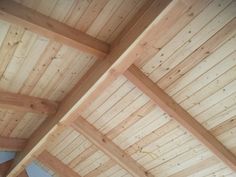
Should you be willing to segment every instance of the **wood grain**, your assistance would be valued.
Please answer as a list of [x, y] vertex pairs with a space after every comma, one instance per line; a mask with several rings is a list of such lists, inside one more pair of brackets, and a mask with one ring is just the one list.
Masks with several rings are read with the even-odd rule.
[[15, 138], [7, 137], [0, 136], [0, 149], [8, 151], [19, 151], [23, 150], [26, 144], [26, 140], [24, 139]]
[[38, 98], [25, 95], [18, 94], [6, 92], [0, 92], [0, 106], [4, 108], [10, 109], [14, 109], [18, 111], [33, 112], [33, 113], [46, 114], [52, 114], [56, 113], [57, 107], [57, 103], [55, 102], [44, 99]]
[[80, 177], [80, 175], [75, 172], [67, 166], [64, 164], [58, 159], [45, 150], [45, 151], [42, 152], [37, 158], [39, 161], [52, 170], [54, 170], [59, 176], [64, 177]]
[[54, 40], [56, 40], [72, 47], [77, 48], [83, 51], [88, 52], [97, 56], [101, 59], [109, 53], [109, 45], [106, 43], [92, 37], [80, 31], [70, 27], [60, 22], [34, 11], [31, 9], [21, 5], [12, 1], [4, 0], [0, 2], [0, 18], [4, 20], [24, 27], [25, 28]]
[[185, 128], [199, 140], [203, 144], [207, 147], [220, 159], [226, 164], [233, 170], [236, 171], [236, 159], [235, 155], [231, 152], [219, 141], [206, 129], [197, 121], [186, 111], [160, 88], [150, 79], [138, 68], [133, 64], [124, 74], [129, 80], [147, 95], [162, 109]]

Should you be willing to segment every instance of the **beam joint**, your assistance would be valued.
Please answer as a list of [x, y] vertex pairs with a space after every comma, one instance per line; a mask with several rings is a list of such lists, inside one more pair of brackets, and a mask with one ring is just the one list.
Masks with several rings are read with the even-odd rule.
[[90, 53], [96, 56], [100, 59], [103, 59], [109, 52], [110, 48], [109, 44], [108, 44], [71, 27], [67, 25], [46, 16], [29, 8], [12, 1], [13, 0], [0, 0], [0, 19], [16, 24], [23, 27], [28, 30], [35, 32], [50, 39], [55, 40], [71, 47], [80, 49], [82, 51]]
[[195, 119], [168, 95], [150, 79], [137, 67], [133, 64], [124, 74], [127, 79], [131, 82], [151, 99], [163, 110], [171, 117], [175, 120], [187, 130], [212, 152], [227, 165], [233, 170], [236, 171], [236, 159], [235, 155], [231, 152], [206, 129]]

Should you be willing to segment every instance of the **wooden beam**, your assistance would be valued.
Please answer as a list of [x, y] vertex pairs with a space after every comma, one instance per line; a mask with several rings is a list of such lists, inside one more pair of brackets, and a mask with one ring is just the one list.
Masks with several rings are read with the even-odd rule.
[[194, 136], [220, 159], [233, 170], [236, 171], [236, 159], [235, 155], [231, 152], [222, 144], [208, 131], [185, 110], [169, 96], [150, 79], [138, 68], [133, 64], [124, 74], [127, 78], [130, 81], [138, 88], [142, 91], [148, 96], [162, 109], [180, 124], [185, 128]]
[[8, 172], [8, 171], [10, 168], [13, 162], [13, 160], [10, 160], [5, 162], [1, 164], [0, 165], [0, 177], [5, 177]]
[[56, 113], [57, 107], [57, 103], [55, 102], [44, 99], [39, 98], [30, 96], [17, 94], [13, 93], [5, 92], [0, 92], [0, 106], [1, 108], [14, 109], [18, 111], [31, 112], [42, 114], [52, 114]]
[[[83, 112], [90, 104], [94, 100], [103, 92], [106, 87], [110, 84], [130, 66], [139, 56], [139, 54], [145, 51], [143, 44], [155, 35], [160, 30], [156, 30], [163, 26], [162, 23], [166, 22], [166, 16], [168, 16], [168, 12], [172, 12], [173, 8], [175, 7], [176, 1], [164, 0], [155, 0], [147, 11], [138, 20], [121, 38], [117, 39], [116, 45], [112, 48], [110, 53], [105, 60], [97, 61], [94, 65], [72, 90], [61, 103], [55, 116], [50, 118], [47, 122], [43, 123], [32, 135], [23, 152], [17, 156], [12, 169], [8, 176], [9, 177], [16, 176], [23, 169], [20, 167], [32, 160], [32, 155], [38, 152], [43, 148], [49, 137], [56, 133], [61, 125], [69, 123], [77, 118], [80, 112]], [[181, 0], [181, 5], [185, 5], [183, 3]]]
[[32, 31], [49, 38], [63, 43], [70, 46], [95, 55], [99, 58], [104, 58], [109, 52], [109, 48], [110, 48], [108, 44], [90, 36], [65, 24], [48, 17], [33, 10], [10, 0], [0, 0], [0, 19], [19, 25], [23, 27], [28, 30]]
[[25, 139], [15, 138], [6, 137], [0, 136], [0, 148], [1, 150], [10, 151], [19, 151], [23, 150], [26, 144], [26, 140]]
[[23, 170], [18, 176], [19, 177], [29, 177], [26, 171], [27, 170]]
[[63, 163], [57, 158], [49, 153], [48, 151], [44, 150], [37, 158], [38, 160], [50, 169], [54, 171], [57, 174], [62, 177], [80, 177], [80, 175], [74, 171], [73, 170]]
[[82, 116], [78, 117], [76, 121], [71, 124], [72, 127], [81, 134], [83, 135], [94, 144], [101, 150], [110, 157], [122, 167], [128, 171], [132, 176], [139, 177], [152, 177], [152, 175], [150, 174], [127, 154], [114, 143], [112, 141], [102, 134], [93, 126], [87, 122]]

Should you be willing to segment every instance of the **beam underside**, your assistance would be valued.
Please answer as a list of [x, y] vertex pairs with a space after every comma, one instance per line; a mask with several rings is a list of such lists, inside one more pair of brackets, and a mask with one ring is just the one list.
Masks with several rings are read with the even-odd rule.
[[[111, 61], [111, 63], [100, 61], [96, 63], [95, 68], [100, 67], [100, 69], [96, 69], [95, 72], [91, 70], [92, 72], [88, 74], [85, 78], [91, 80], [93, 80], [92, 84], [83, 82], [82, 90], [80, 89], [78, 93], [71, 92], [69, 97], [73, 97], [73, 95], [79, 95], [78, 102], [73, 99], [69, 98], [64, 104], [61, 112], [57, 113], [56, 118], [51, 125], [52, 125], [48, 130], [49, 134], [51, 134], [56, 130], [55, 125], [60, 121], [66, 124], [72, 120], [78, 121], [77, 117], [79, 112], [81, 112], [86, 109], [87, 105], [93, 100], [113, 81], [120, 75], [125, 72], [130, 65], [134, 62], [136, 58], [132, 60], [128, 61], [127, 60], [136, 54], [135, 52], [123, 55], [124, 51], [120, 52], [120, 46], [118, 46], [107, 56], [107, 60]], [[182, 117], [186, 117], [186, 111], [181, 113], [177, 113], [173, 112], [173, 108], [166, 108], [165, 104], [164, 107], [160, 101], [155, 100], [158, 105], [162, 108], [179, 122], [201, 141], [204, 144], [218, 157], [231, 167], [232, 169], [236, 170], [235, 165], [235, 158], [222, 144], [217, 141], [215, 137], [209, 134], [209, 132], [192, 120], [188, 123], [182, 121]], [[133, 76], [130, 76], [129, 70], [125, 74], [130, 80], [134, 82], [136, 86], [142, 89], [147, 86], [139, 86], [143, 84], [143, 80], [141, 84], [134, 81], [132, 79]], [[151, 90], [152, 94], [151, 92], [143, 90], [148, 96], [152, 96], [156, 92]], [[40, 148], [40, 146], [47, 140], [45, 139], [42, 144], [40, 142], [36, 149]], [[83, 90], [90, 90], [94, 91], [86, 95], [87, 92]], [[199, 135], [199, 130], [201, 130], [204, 132], [204, 136], [200, 133]], [[73, 111], [68, 111], [64, 112], [67, 108]], [[131, 40], [131, 46], [133, 43], [138, 44]], [[135, 49], [140, 50], [140, 46]], [[119, 62], [115, 62], [120, 58], [121, 58]], [[198, 130], [192, 127], [196, 126]], [[172, 99], [172, 104], [177, 105], [174, 103]], [[123, 61], [121, 66], [120, 61]], [[97, 77], [92, 76], [95, 74]], [[127, 58], [126, 62], [124, 58]], [[74, 89], [75, 92], [78, 89]], [[132, 173], [133, 170], [129, 171]], [[153, 85], [149, 83], [148, 85]], [[166, 99], [171, 99], [170, 97]], [[70, 105], [75, 105], [74, 107]], [[72, 102], [72, 104], [67, 104], [70, 103]], [[85, 135], [88, 133], [84, 133]], [[110, 149], [108, 153], [110, 153]], [[129, 167], [125, 167], [129, 169]], [[150, 28], [147, 29], [150, 30]], [[187, 127], [190, 126], [190, 128]]]
[[[163, 10], [170, 11], [171, 7], [167, 6], [171, 1], [162, 0], [164, 1], [155, 1], [151, 4], [146, 13], [141, 17], [138, 20], [128, 32], [119, 40], [118, 44], [114, 46], [109, 55], [107, 55], [106, 59], [98, 61], [81, 80], [73, 90], [68, 95], [66, 99], [62, 101], [55, 116], [49, 119], [50, 121], [42, 124], [39, 128], [32, 136], [26, 147], [22, 153], [18, 155], [11, 171], [8, 175], [8, 177], [17, 175], [22, 169], [22, 165], [26, 164], [32, 159], [30, 155], [39, 151], [50, 136], [57, 131], [58, 127], [62, 124], [66, 124], [74, 120], [78, 117], [78, 113], [86, 109], [92, 100], [96, 99], [103, 91], [106, 87], [110, 84], [121, 74], [137, 59], [136, 52], [139, 51], [139, 52], [143, 51], [142, 46], [140, 42], [155, 29], [154, 25], [158, 25], [158, 17]], [[131, 59], [129, 59], [131, 55], [136, 56]], [[128, 171], [133, 170], [126, 167]], [[145, 171], [143, 176], [147, 176]], [[132, 172], [135, 174], [136, 172]]]
[[184, 127], [186, 129], [196, 138], [220, 159], [226, 164], [233, 170], [236, 171], [236, 159], [235, 155], [231, 152], [207, 130], [186, 111], [177, 103], [160, 88], [150, 79], [137, 67], [133, 64], [124, 74], [129, 81], [131, 82], [144, 93], [152, 100], [171, 117]]
[[64, 44], [92, 54], [96, 56], [100, 59], [104, 58], [109, 52], [110, 48], [109, 44], [106, 43], [86, 34], [67, 25], [46, 16], [27, 7], [19, 4], [11, 0], [0, 0], [0, 19], [16, 24], [23, 27], [28, 30], [32, 31], [47, 37], [53, 40], [59, 41]]

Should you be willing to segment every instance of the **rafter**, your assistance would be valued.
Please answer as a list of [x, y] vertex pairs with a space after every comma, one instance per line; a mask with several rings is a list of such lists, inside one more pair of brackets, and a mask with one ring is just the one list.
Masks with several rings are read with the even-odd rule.
[[32, 155], [43, 149], [43, 146], [47, 139], [57, 131], [61, 124], [67, 124], [75, 120], [81, 112], [85, 110], [93, 100], [97, 98], [104, 90], [111, 83], [129, 67], [134, 61], [138, 59], [141, 53], [145, 51], [145, 43], [157, 33], [159, 32], [159, 28], [166, 22], [165, 15], [169, 16], [167, 12], [172, 12], [173, 8], [176, 3], [175, 1], [165, 0], [157, 1], [155, 0], [141, 17], [132, 26], [121, 38], [117, 39], [115, 44], [111, 50], [110, 54], [103, 60], [98, 61], [94, 65], [78, 83], [61, 103], [55, 116], [50, 118], [47, 122], [43, 123], [33, 134], [23, 152], [18, 155], [11, 171], [8, 175], [8, 177], [15, 176], [20, 173], [22, 169], [21, 166], [31, 161]]
[[236, 171], [236, 159], [235, 155], [231, 152], [222, 144], [208, 131], [186, 111], [177, 103], [160, 88], [150, 79], [138, 68], [133, 64], [124, 74], [131, 82], [148, 96], [161, 108], [174, 119], [185, 128], [210, 150], [220, 159], [226, 164], [233, 170]]
[[66, 25], [48, 17], [19, 4], [10, 0], [0, 0], [0, 19], [19, 25], [27, 29], [54, 40], [56, 40], [70, 46], [95, 55], [99, 58], [103, 58], [105, 56], [109, 53], [109, 46], [108, 44], [90, 36], [80, 31]]
[[0, 92], [0, 107], [2, 108], [13, 109], [19, 111], [32, 112], [42, 114], [53, 114], [56, 112], [57, 108], [57, 103], [55, 102], [44, 99], [39, 98], [25, 95], [18, 94], [6, 92]]
[[15, 138], [6, 137], [0, 136], [0, 148], [1, 150], [10, 151], [19, 151], [23, 150], [26, 144], [26, 140], [25, 139]]
[[147, 172], [144, 168], [137, 163], [127, 154], [114, 143], [109, 139], [101, 133], [93, 126], [87, 122], [84, 118], [80, 116], [71, 125], [74, 129], [83, 135], [94, 144], [101, 150], [110, 157], [121, 166], [134, 176], [139, 177], [144, 177], [148, 176], [151, 177], [152, 175]]
[[66, 177], [66, 176], [73, 177], [79, 177], [81, 176], [66, 165], [61, 162], [61, 161], [47, 151], [45, 149], [37, 158], [38, 160], [50, 169], [56, 172], [59, 176]]

